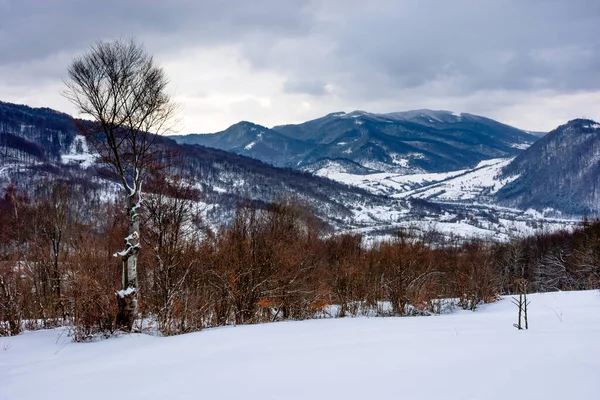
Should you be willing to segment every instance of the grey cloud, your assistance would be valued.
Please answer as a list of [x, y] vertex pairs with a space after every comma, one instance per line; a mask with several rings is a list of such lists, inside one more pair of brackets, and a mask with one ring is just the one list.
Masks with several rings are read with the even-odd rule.
[[193, 45], [210, 45], [240, 41], [252, 38], [254, 34], [282, 37], [306, 32], [311, 17], [306, 10], [306, 0], [287, 2], [275, 0], [258, 0], [254, 1], [238, 0], [204, 0], [200, 1], [186, 0], [159, 1], [127, 0], [80, 1], [76, 0], [6, 0], [0, 3], [0, 64], [33, 61], [61, 52], [77, 51], [87, 48], [94, 40], [136, 36], [157, 36], [167, 40], [156, 40], [166, 48], [180, 48]]
[[287, 80], [284, 84], [284, 88], [283, 88], [286, 93], [299, 93], [308, 94], [316, 96], [322, 96], [327, 94], [326, 84], [321, 81], [315, 80], [297, 81], [299, 80]]
[[[393, 97], [403, 90], [430, 86], [434, 82], [447, 81], [447, 85], [439, 85], [454, 95], [486, 90], [533, 90], [550, 89], [559, 91], [600, 90], [600, 54], [596, 40], [600, 35], [600, 3], [581, 0], [485, 1], [461, 0], [447, 1], [433, 0], [428, 2], [416, 1], [327, 2], [322, 22], [312, 33], [331, 49], [326, 56], [316, 58], [321, 64], [316, 67], [309, 54], [320, 50], [313, 46], [320, 40], [312, 40], [311, 46], [281, 47], [264, 54], [261, 62], [277, 68], [292, 81], [309, 81], [317, 74], [341, 89], [346, 95], [361, 98]], [[304, 68], [307, 58], [311, 64], [309, 69]], [[546, 53], [554, 55], [550, 58], [544, 57]]]
[[[257, 96], [273, 100], [278, 106], [291, 98], [288, 94], [303, 94], [314, 116], [341, 108], [391, 111], [426, 106], [451, 108], [454, 103], [459, 111], [493, 110], [510, 107], [510, 103], [532, 93], [558, 95], [600, 92], [600, 1], [590, 0], [341, 0], [175, 0], [171, 1], [127, 0], [84, 1], [79, 0], [0, 0], [0, 90], [0, 97], [12, 87], [37, 87], [54, 80], [59, 83], [72, 54], [81, 52], [97, 39], [137, 36], [162, 62], [172, 57], [185, 64], [187, 51], [202, 52], [203, 48], [225, 45], [236, 53], [233, 57], [245, 79], [252, 80], [253, 86], [237, 79], [235, 91], [228, 86], [228, 95], [233, 99]], [[214, 85], [208, 91], [191, 85], [182, 94], [189, 97], [211, 96], [220, 89]], [[249, 108], [257, 115], [274, 114], [261, 106], [245, 104], [227, 110], [232, 114]], [[263, 92], [255, 93], [260, 88], [258, 75], [272, 77], [273, 85]], [[199, 67], [194, 73], [211, 75]], [[298, 109], [298, 104], [289, 104], [289, 110]], [[214, 76], [215, 85], [225, 78]], [[241, 119], [236, 115], [227, 117], [231, 121]], [[501, 99], [493, 98], [496, 93], [504, 93]], [[331, 85], [331, 93], [324, 85]]]
[[354, 0], [302, 1], [285, 2], [278, 0], [206, 0], [202, 1], [180, 0], [165, 2], [138, 0], [108, 0], [101, 2], [85, 2], [74, 0], [5, 0], [0, 3], [0, 65], [38, 61], [62, 52], [80, 51], [99, 38], [138, 36], [153, 43], [152, 51], [178, 51], [186, 47], [225, 44], [238, 45], [244, 58], [253, 68], [276, 71], [287, 79], [284, 92], [323, 95], [325, 90], [316, 79], [333, 83], [344, 94], [355, 98], [393, 96], [403, 90], [424, 87], [436, 81], [456, 82], [442, 86], [456, 94], [482, 90], [526, 90], [553, 89], [561, 91], [600, 89], [600, 54], [596, 40], [600, 35], [600, 3], [583, 0], [514, 0], [496, 1], [454, 0], [406, 1], [376, 0], [368, 2]]

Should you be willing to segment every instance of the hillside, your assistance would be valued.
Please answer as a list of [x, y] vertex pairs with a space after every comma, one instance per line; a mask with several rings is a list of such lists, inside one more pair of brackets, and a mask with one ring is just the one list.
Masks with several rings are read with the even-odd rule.
[[[293, 201], [309, 208], [334, 228], [353, 228], [382, 223], [375, 217], [367, 217], [371, 209], [386, 210], [385, 221], [389, 221], [390, 214], [409, 213], [410, 203], [371, 194], [358, 188], [348, 186], [301, 171], [274, 167], [254, 159], [219, 150], [193, 145], [181, 145], [166, 137], [162, 137], [158, 144], [178, 156], [171, 161], [171, 170], [193, 183], [202, 193], [201, 199], [204, 215], [215, 227], [223, 224], [232, 217], [238, 205], [252, 203], [259, 207], [278, 201]], [[97, 200], [114, 198], [117, 187], [112, 183], [110, 173], [96, 162], [96, 157], [84, 138], [79, 135], [70, 116], [44, 108], [40, 109], [6, 103], [0, 103], [0, 189], [12, 183], [32, 193], [47, 179], [65, 180], [85, 191], [88, 198]]]
[[484, 159], [513, 156], [536, 140], [536, 136], [490, 119], [470, 114], [457, 114], [446, 111], [418, 110], [406, 112], [383, 114], [375, 114], [362, 111], [332, 113], [324, 117], [296, 125], [277, 126], [270, 129], [245, 122], [237, 124], [222, 132], [213, 134], [178, 136], [174, 139], [182, 143], [195, 143], [250, 156], [275, 165], [307, 170], [313, 172], [321, 168], [326, 163], [334, 163], [347, 172], [362, 174], [381, 172], [409, 173], [442, 172], [471, 167]]
[[[90, 400], [107, 398], [107, 390], [97, 390], [98, 382], [104, 382], [121, 397], [150, 399], [207, 397], [217, 399], [363, 399], [367, 398], [456, 399], [474, 399], [505, 400], [513, 392], [521, 398], [549, 400], [571, 398], [586, 400], [597, 399], [600, 391], [599, 371], [600, 297], [598, 291], [549, 293], [530, 295], [530, 330], [518, 331], [512, 325], [516, 319], [516, 309], [509, 296], [475, 311], [459, 311], [439, 316], [404, 318], [350, 318], [287, 322], [206, 330], [198, 333], [169, 337], [134, 335], [93, 343], [71, 343], [67, 333], [60, 329], [24, 333], [16, 337], [0, 338], [0, 390], [5, 399], [36, 400], [50, 395], [64, 400], [85, 398]], [[127, 379], [123, 379], [123, 371], [128, 371]]]
[[600, 124], [592, 120], [576, 119], [565, 124], [550, 132], [518, 156], [502, 170], [502, 177], [512, 180], [496, 193], [496, 199], [502, 204], [522, 208], [535, 208], [541, 210], [545, 208], [552, 208], [568, 214], [581, 215], [588, 213], [597, 214], [600, 210]]
[[[499, 240], [532, 232], [542, 223], [548, 230], [572, 225], [576, 220], [564, 220], [529, 212], [524, 209], [497, 207], [493, 195], [513, 177], [499, 178], [499, 169], [511, 159], [497, 159], [482, 161], [467, 169], [405, 175], [408, 170], [401, 167], [402, 173], [364, 173], [368, 169], [357, 162], [325, 160], [313, 165], [316, 175], [290, 168], [278, 168], [250, 157], [198, 145], [180, 144], [168, 137], [162, 137], [159, 142], [162, 147], [178, 156], [169, 160], [171, 171], [181, 176], [201, 191], [201, 198], [198, 207], [204, 219], [215, 228], [230, 221], [239, 205], [250, 203], [263, 208], [272, 202], [291, 201], [306, 206], [335, 231], [357, 232], [371, 237], [388, 237], [399, 229], [426, 231], [436, 230], [446, 235], [494, 237]], [[117, 198], [118, 188], [107, 169], [98, 164], [93, 150], [78, 133], [70, 116], [47, 109], [37, 109], [3, 102], [0, 114], [3, 129], [0, 133], [0, 189], [12, 183], [32, 194], [51, 180], [66, 180], [84, 194], [89, 204], [97, 204]], [[248, 128], [261, 138], [244, 145], [250, 150], [275, 151], [275, 143], [282, 138], [293, 147], [294, 141], [276, 132], [247, 123], [241, 123], [224, 136], [243, 138], [242, 143], [257, 136], [247, 137]]]

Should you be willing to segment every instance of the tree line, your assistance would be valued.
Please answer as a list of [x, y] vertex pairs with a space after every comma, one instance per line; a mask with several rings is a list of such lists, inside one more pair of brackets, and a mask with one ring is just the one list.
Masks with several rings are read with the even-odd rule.
[[[133, 329], [155, 329], [168, 336], [218, 326], [316, 318], [327, 316], [384, 315], [399, 316], [442, 312], [448, 304], [474, 310], [479, 304], [495, 301], [499, 295], [518, 293], [525, 281], [530, 292], [600, 288], [600, 221], [585, 221], [576, 230], [537, 234], [500, 244], [480, 239], [446, 242], [442, 245], [430, 242], [430, 234], [418, 236], [399, 231], [395, 238], [365, 248], [360, 235], [344, 234], [332, 236], [324, 233], [324, 224], [305, 208], [293, 203], [272, 204], [262, 210], [252, 206], [240, 206], [232, 222], [218, 229], [206, 227], [197, 207], [201, 193], [184, 180], [159, 169], [149, 177], [144, 209], [140, 215], [142, 247], [138, 264], [139, 294], [139, 313]], [[11, 186], [5, 190], [0, 203], [0, 335], [15, 335], [22, 330], [71, 325], [76, 341], [111, 334], [119, 329], [116, 297], [123, 276], [115, 253], [130, 228], [122, 216], [123, 203], [106, 203], [89, 210], [73, 188], [65, 182], [54, 180], [45, 183], [31, 196]]]
[[191, 178], [181, 174], [185, 169], [172, 162], [183, 154], [175, 154], [159, 140], [160, 134], [169, 132], [176, 108], [166, 90], [168, 79], [142, 46], [131, 40], [96, 43], [89, 52], [71, 62], [65, 95], [88, 120], [76, 120], [77, 129], [94, 148], [104, 169], [97, 172], [120, 189], [120, 196], [90, 201], [67, 179], [47, 177], [32, 192], [19, 191], [13, 184], [7, 187], [0, 202], [0, 334], [18, 334], [22, 329], [70, 325], [76, 341], [121, 331], [157, 329], [165, 336], [224, 325], [348, 315], [400, 315], [441, 312], [449, 303], [474, 310], [480, 303], [494, 301], [499, 294], [532, 291], [598, 288], [599, 222], [585, 222], [580, 231], [545, 234], [500, 245], [480, 240], [435, 242], [435, 233], [419, 237], [399, 231], [395, 239], [364, 248], [361, 235], [342, 234], [332, 236], [313, 210], [286, 199], [268, 204], [253, 202], [239, 207], [231, 223], [221, 227], [207, 226], [198, 202], [208, 191], [198, 191]]

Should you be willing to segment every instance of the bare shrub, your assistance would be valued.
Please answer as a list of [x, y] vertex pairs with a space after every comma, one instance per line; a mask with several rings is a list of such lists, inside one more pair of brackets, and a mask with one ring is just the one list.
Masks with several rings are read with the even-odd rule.
[[92, 277], [84, 275], [78, 275], [70, 281], [70, 296], [72, 303], [73, 329], [73, 337], [75, 341], [83, 341], [90, 340], [99, 335], [108, 336], [114, 332], [117, 309], [115, 302], [115, 298], [116, 294], [110, 294], [110, 289], [105, 287], [99, 282]]

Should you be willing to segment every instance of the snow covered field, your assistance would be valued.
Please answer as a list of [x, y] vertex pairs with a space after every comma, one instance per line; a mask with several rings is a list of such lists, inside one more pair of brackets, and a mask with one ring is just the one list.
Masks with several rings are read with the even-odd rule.
[[497, 158], [483, 161], [471, 169], [460, 170], [440, 173], [397, 174], [389, 173], [376, 173], [364, 175], [351, 174], [346, 172], [338, 165], [331, 163], [317, 171], [316, 175], [326, 177], [348, 185], [359, 187], [375, 194], [389, 195], [396, 198], [403, 198], [412, 197], [426, 199], [434, 199], [448, 201], [458, 201], [478, 199], [495, 193], [508, 183], [518, 177], [514, 176], [502, 179], [499, 176], [503, 168], [511, 162], [513, 158]]
[[41, 399], [318, 399], [600, 399], [600, 291], [538, 294], [530, 296], [530, 331], [517, 331], [512, 325], [516, 320], [516, 307], [507, 299], [482, 307], [475, 312], [462, 311], [429, 317], [330, 319], [223, 328], [169, 338], [133, 335], [92, 343], [74, 344], [59, 330], [29, 332], [10, 338], [0, 338], [0, 400]]

